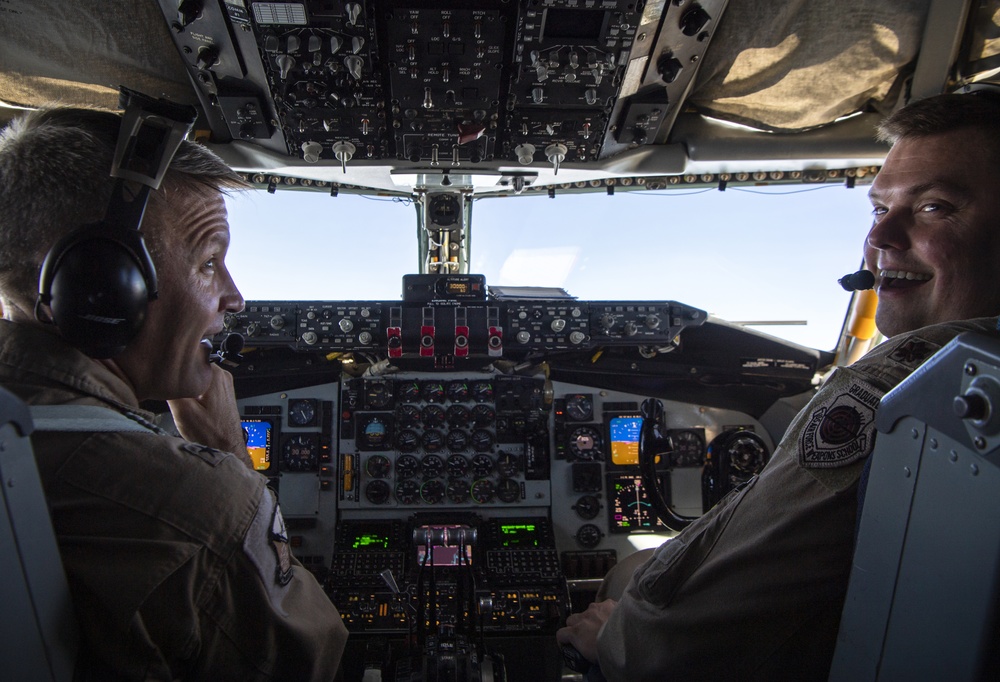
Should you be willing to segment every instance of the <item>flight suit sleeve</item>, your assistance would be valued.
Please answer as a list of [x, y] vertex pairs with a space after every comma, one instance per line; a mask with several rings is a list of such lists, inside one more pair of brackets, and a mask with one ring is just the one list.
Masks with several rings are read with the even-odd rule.
[[874, 447], [874, 419], [880, 397], [970, 323], [930, 327], [887, 341], [853, 366], [836, 370], [802, 412], [794, 419], [764, 471], [726, 498], [675, 538], [666, 542], [634, 573], [620, 601], [598, 636], [600, 668], [610, 681], [730, 679], [750, 680], [827, 679], [850, 570], [857, 507], [856, 484], [865, 460]]
[[[338, 612], [314, 576], [291, 556], [286, 528], [278, 505], [271, 490], [264, 488], [259, 507], [240, 548], [227, 567], [212, 607], [208, 609], [210, 638], [202, 642], [202, 656], [213, 661], [204, 661], [196, 667], [203, 670], [244, 670], [231, 679], [294, 680], [332, 680], [336, 675], [347, 638], [347, 631]], [[230, 656], [237, 660], [225, 662], [218, 659]]]

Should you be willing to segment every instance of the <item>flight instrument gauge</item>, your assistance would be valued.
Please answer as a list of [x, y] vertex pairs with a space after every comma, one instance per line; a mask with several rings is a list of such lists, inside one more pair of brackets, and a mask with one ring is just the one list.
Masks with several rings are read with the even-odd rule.
[[497, 456], [496, 466], [500, 475], [508, 478], [516, 476], [520, 470], [520, 457], [512, 453], [502, 452]]
[[400, 383], [397, 389], [397, 394], [400, 400], [406, 402], [411, 403], [419, 401], [421, 394], [420, 384], [415, 381], [405, 381]]
[[566, 396], [565, 403], [566, 416], [567, 420], [577, 422], [590, 421], [593, 416], [593, 400], [591, 395], [587, 394], [571, 394]]
[[575, 537], [577, 541], [582, 547], [590, 549], [594, 548], [600, 543], [602, 536], [600, 529], [595, 524], [585, 524], [579, 528]]
[[382, 409], [391, 403], [392, 399], [391, 385], [385, 380], [365, 380], [365, 397], [366, 403], [369, 409]]
[[396, 412], [396, 420], [399, 425], [405, 427], [410, 427], [418, 425], [421, 420], [421, 413], [419, 408], [414, 405], [408, 404], [404, 404], [399, 407]]
[[289, 436], [284, 442], [282, 449], [281, 461], [280, 466], [283, 471], [308, 471], [317, 469], [319, 452], [319, 433], [311, 434], [297, 434]]
[[446, 462], [448, 476], [452, 478], [459, 478], [464, 476], [468, 472], [469, 462], [467, 458], [460, 454], [454, 454], [449, 456]]
[[382, 455], [375, 455], [368, 458], [366, 465], [366, 470], [369, 476], [373, 478], [384, 478], [388, 476], [391, 466], [388, 458]]
[[568, 442], [568, 449], [574, 460], [585, 461], [592, 461], [601, 459], [602, 449], [602, 438], [600, 432], [594, 426], [581, 426], [572, 430], [569, 435]]
[[391, 491], [388, 483], [384, 480], [378, 479], [369, 482], [365, 489], [365, 495], [367, 500], [373, 504], [381, 505], [388, 501]]
[[470, 498], [470, 485], [468, 481], [460, 478], [449, 480], [446, 489], [448, 500], [455, 504], [463, 504]]
[[424, 383], [421, 387], [421, 395], [423, 399], [429, 402], [442, 402], [445, 395], [445, 386], [439, 381], [431, 381]]
[[469, 409], [462, 405], [453, 405], [448, 408], [446, 415], [448, 423], [452, 426], [458, 428], [464, 427], [468, 425], [471, 419], [471, 413]]
[[391, 438], [391, 432], [389, 421], [391, 417], [383, 415], [368, 415], [360, 421], [358, 429], [358, 447], [362, 450], [384, 450], [390, 446]]
[[472, 500], [479, 504], [483, 504], [491, 502], [495, 496], [496, 490], [495, 486], [491, 480], [483, 478], [475, 481], [472, 485], [470, 492]]
[[469, 399], [470, 395], [470, 389], [468, 384], [464, 381], [455, 381], [448, 384], [446, 391], [448, 399], [453, 402], [463, 402]]
[[483, 427], [491, 425], [494, 421], [496, 416], [494, 409], [489, 406], [484, 404], [480, 404], [475, 406], [471, 411], [471, 417], [473, 422], [476, 426]]
[[472, 395], [476, 402], [484, 403], [493, 401], [494, 397], [494, 388], [492, 383], [487, 381], [477, 381], [472, 384], [471, 389]]
[[422, 420], [425, 427], [434, 428], [444, 425], [446, 421], [446, 413], [443, 408], [437, 405], [428, 405], [421, 411]]
[[521, 498], [521, 486], [515, 479], [506, 478], [501, 480], [496, 490], [496, 495], [502, 502], [509, 503], [515, 502]]
[[488, 452], [492, 447], [494, 443], [494, 437], [489, 431], [482, 429], [477, 429], [472, 433], [471, 440], [473, 449], [477, 452]]
[[401, 455], [396, 462], [396, 470], [398, 478], [411, 478], [416, 475], [419, 468], [419, 462], [413, 455]]
[[434, 455], [426, 455], [421, 462], [421, 471], [425, 479], [436, 478], [442, 475], [445, 469], [445, 462], [440, 456]]
[[670, 453], [671, 467], [699, 467], [704, 464], [705, 446], [704, 432], [700, 429], [682, 429], [669, 432], [674, 450]]
[[429, 480], [423, 483], [420, 489], [420, 495], [424, 502], [428, 504], [436, 504], [440, 502], [444, 499], [446, 493], [446, 489], [445, 485], [442, 481], [434, 479], [435, 480]]
[[407, 505], [414, 504], [418, 501], [420, 490], [416, 481], [408, 479], [397, 483], [395, 490], [395, 495], [398, 502]]
[[288, 420], [290, 425], [297, 426], [310, 426], [315, 424], [317, 413], [317, 401], [314, 399], [290, 399], [288, 402]]
[[419, 442], [419, 436], [414, 430], [408, 429], [404, 429], [397, 434], [395, 440], [395, 447], [401, 452], [412, 452], [416, 450]]
[[490, 456], [483, 454], [473, 456], [472, 465], [473, 471], [476, 477], [485, 477], [492, 473], [494, 469], [494, 461]]
[[464, 431], [456, 429], [449, 432], [446, 438], [447, 447], [450, 451], [458, 453], [467, 449], [469, 442], [469, 437]]
[[424, 450], [427, 452], [438, 452], [444, 447], [445, 438], [441, 431], [435, 429], [431, 429], [424, 432], [421, 438], [421, 442]]

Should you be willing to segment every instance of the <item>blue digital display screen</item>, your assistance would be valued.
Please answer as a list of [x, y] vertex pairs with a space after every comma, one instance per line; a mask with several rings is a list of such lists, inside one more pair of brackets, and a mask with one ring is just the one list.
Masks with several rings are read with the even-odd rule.
[[611, 459], [614, 464], [621, 465], [634, 465], [638, 463], [639, 442], [643, 418], [638, 416], [621, 416], [611, 418], [609, 424], [609, 432], [611, 448]]

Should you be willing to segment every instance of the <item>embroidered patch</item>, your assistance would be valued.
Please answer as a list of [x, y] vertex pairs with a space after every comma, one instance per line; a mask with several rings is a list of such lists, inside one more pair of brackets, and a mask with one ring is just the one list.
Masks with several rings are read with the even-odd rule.
[[799, 461], [802, 466], [808, 468], [835, 468], [850, 464], [866, 457], [874, 448], [875, 413], [883, 392], [863, 382], [856, 381], [813, 410], [799, 437]]
[[279, 507], [275, 505], [269, 536], [271, 543], [276, 555], [277, 563], [275, 571], [275, 582], [280, 585], [285, 585], [292, 579], [291, 560], [291, 555], [286, 527]]
[[207, 463], [215, 466], [225, 457], [227, 453], [213, 448], [195, 443], [184, 443], [179, 447], [184, 451], [198, 457]]
[[914, 369], [921, 365], [924, 361], [941, 348], [941, 346], [919, 338], [920, 337], [912, 337], [890, 353], [888, 358], [910, 369]]

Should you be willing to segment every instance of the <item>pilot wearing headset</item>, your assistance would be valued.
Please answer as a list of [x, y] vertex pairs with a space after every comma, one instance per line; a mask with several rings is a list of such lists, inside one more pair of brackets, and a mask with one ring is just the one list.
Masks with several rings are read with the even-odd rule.
[[[223, 194], [246, 184], [206, 148], [184, 141], [170, 161], [169, 139], [140, 131], [129, 144], [163, 163], [159, 188], [147, 194], [141, 183], [113, 179], [108, 172], [119, 159], [115, 145], [131, 117], [84, 109], [52, 108], [25, 113], [0, 133], [0, 383], [32, 405], [91, 406], [87, 419], [103, 428], [35, 432], [32, 439], [82, 635], [78, 670], [84, 679], [331, 680], [336, 674], [348, 632], [316, 579], [291, 556], [281, 512], [263, 477], [250, 468], [230, 374], [209, 362], [210, 338], [223, 329], [223, 315], [243, 309], [243, 300], [224, 263], [230, 237]], [[145, 400], [166, 400], [181, 438], [166, 434], [140, 406]]]
[[893, 145], [870, 190], [874, 221], [864, 247], [866, 268], [873, 273], [879, 300], [875, 323], [888, 340], [851, 366], [837, 369], [792, 423], [764, 471], [650, 555], [641, 566], [626, 561], [609, 575], [599, 599], [583, 613], [570, 616], [556, 640], [572, 645], [610, 680], [827, 680], [850, 571], [857, 514], [859, 479], [874, 443], [874, 417], [881, 397], [955, 336], [964, 331], [992, 332], [1000, 312], [1000, 282], [993, 275], [1000, 251], [1000, 105], [990, 96], [941, 95], [916, 102], [890, 116], [880, 127], [879, 136]]

